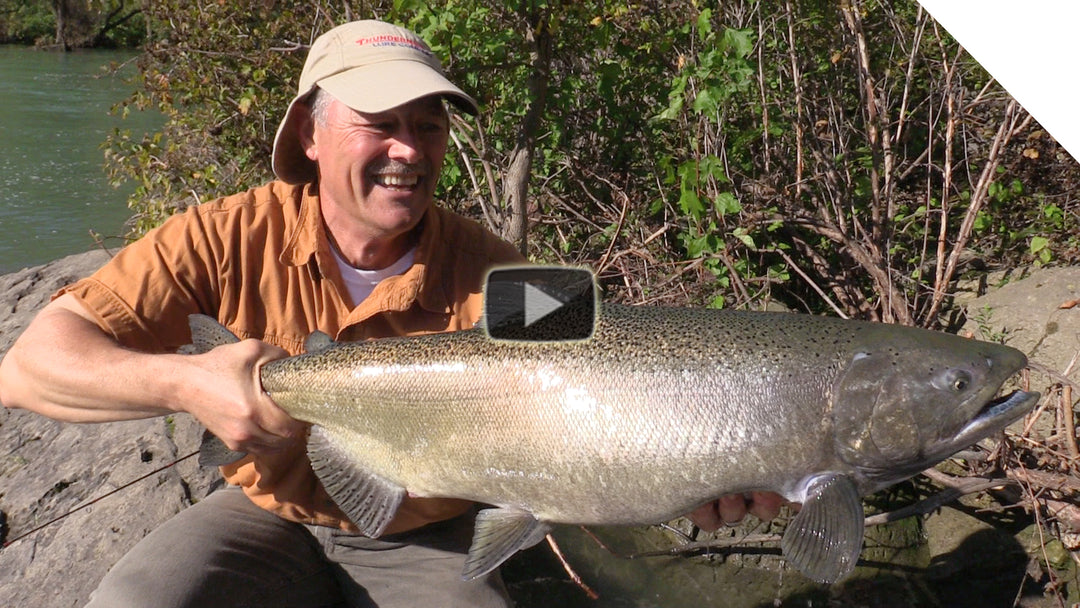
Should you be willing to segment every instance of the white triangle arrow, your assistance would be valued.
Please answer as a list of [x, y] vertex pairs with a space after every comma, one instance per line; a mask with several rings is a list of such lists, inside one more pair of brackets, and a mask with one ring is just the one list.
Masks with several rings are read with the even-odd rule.
[[528, 283], [524, 284], [525, 328], [530, 326], [544, 317], [564, 306], [564, 302], [560, 301]]

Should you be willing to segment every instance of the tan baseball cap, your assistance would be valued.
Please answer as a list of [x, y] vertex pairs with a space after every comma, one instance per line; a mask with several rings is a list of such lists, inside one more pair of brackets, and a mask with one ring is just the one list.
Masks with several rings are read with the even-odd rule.
[[409, 30], [376, 20], [363, 20], [340, 25], [319, 36], [312, 45], [300, 77], [298, 92], [290, 104], [275, 137], [272, 161], [273, 171], [283, 181], [294, 184], [313, 181], [317, 176], [315, 163], [307, 158], [299, 141], [297, 123], [305, 109], [302, 101], [318, 86], [355, 110], [370, 113], [382, 112], [425, 96], [441, 95], [464, 112], [478, 114], [477, 102], [449, 81], [443, 73], [441, 63], [423, 40]]

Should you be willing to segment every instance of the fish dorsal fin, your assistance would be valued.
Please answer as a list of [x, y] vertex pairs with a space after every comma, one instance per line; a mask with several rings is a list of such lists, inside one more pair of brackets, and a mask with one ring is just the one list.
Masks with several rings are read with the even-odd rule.
[[308, 441], [308, 455], [315, 473], [331, 498], [356, 526], [366, 535], [373, 538], [380, 536], [395, 514], [406, 493], [404, 488], [355, 464], [355, 460], [333, 437], [329, 432], [318, 426], [313, 426]]
[[188, 319], [192, 337], [192, 343], [181, 347], [178, 352], [182, 354], [200, 354], [208, 352], [217, 346], [239, 342], [239, 338], [213, 318], [202, 314], [191, 314]]
[[305, 353], [311, 354], [323, 351], [334, 345], [334, 339], [323, 331], [316, 330], [307, 337], [304, 343], [304, 347]]
[[552, 527], [542, 522], [529, 513], [521, 510], [502, 508], [488, 508], [480, 511], [477, 515], [473, 541], [467, 557], [462, 575], [463, 580], [469, 581], [489, 573], [518, 551], [533, 546], [542, 540]]
[[224, 466], [238, 461], [248, 455], [244, 452], [236, 451], [228, 448], [222, 440], [208, 430], [204, 430], [202, 437], [199, 453], [198, 461], [201, 466], [205, 467]]
[[781, 542], [782, 551], [788, 560], [809, 578], [821, 583], [833, 583], [850, 574], [854, 569], [862, 548], [864, 528], [864, 517], [863, 508], [854, 483], [849, 477], [841, 475], [823, 475], [812, 481], [808, 491], [808, 496], [799, 512], [789, 524]]

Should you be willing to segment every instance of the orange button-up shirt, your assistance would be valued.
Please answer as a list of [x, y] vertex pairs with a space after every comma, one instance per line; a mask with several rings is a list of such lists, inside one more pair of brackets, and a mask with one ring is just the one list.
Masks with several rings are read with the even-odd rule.
[[[523, 261], [518, 251], [474, 222], [434, 206], [423, 217], [413, 265], [403, 274], [382, 280], [365, 300], [353, 307], [332, 253], [321, 215], [317, 187], [274, 182], [245, 192], [196, 206], [174, 217], [124, 249], [97, 273], [60, 291], [74, 294], [94, 315], [99, 326], [124, 346], [150, 352], [172, 352], [191, 341], [187, 315], [201, 313], [212, 316], [241, 338], [256, 338], [298, 355], [309, 333], [320, 330], [342, 341], [453, 331], [472, 327], [482, 314], [482, 283], [487, 269], [496, 264]], [[250, 457], [221, 469], [227, 481], [241, 486], [256, 504], [292, 521], [356, 530], [329, 498], [312, 471], [302, 441], [292, 448], [266, 457]], [[400, 532], [464, 513], [472, 504], [461, 500], [406, 498], [386, 533]]]

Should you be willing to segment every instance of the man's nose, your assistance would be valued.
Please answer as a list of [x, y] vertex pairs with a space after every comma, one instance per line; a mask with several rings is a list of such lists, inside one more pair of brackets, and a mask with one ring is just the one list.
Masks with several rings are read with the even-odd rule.
[[390, 158], [406, 163], [413, 163], [417, 162], [423, 158], [423, 154], [421, 140], [416, 131], [412, 127], [403, 126], [394, 133], [389, 151]]

